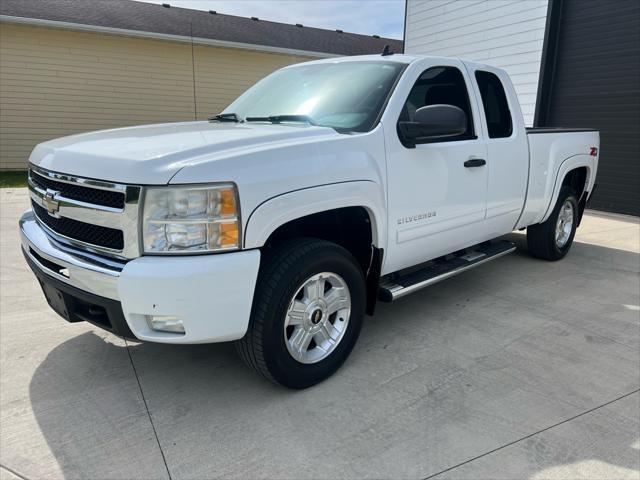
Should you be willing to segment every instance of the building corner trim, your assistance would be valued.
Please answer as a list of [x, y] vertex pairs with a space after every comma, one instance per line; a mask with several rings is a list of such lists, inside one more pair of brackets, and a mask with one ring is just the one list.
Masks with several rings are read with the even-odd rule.
[[541, 59], [534, 117], [534, 127], [542, 127], [547, 126], [548, 119], [556, 67], [560, 35], [563, 0], [548, 0], [547, 14]]

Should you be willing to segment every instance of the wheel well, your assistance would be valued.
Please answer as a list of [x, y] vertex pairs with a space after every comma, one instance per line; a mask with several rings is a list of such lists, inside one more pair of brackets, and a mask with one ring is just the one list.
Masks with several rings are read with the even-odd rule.
[[371, 261], [373, 236], [371, 220], [368, 211], [362, 207], [346, 207], [313, 214], [293, 220], [277, 228], [270, 236], [265, 243], [265, 248], [269, 248], [291, 238], [306, 237], [318, 238], [338, 244], [350, 252], [358, 262], [366, 275]]
[[586, 184], [587, 172], [587, 167], [579, 167], [568, 172], [565, 176], [563, 180], [562, 186], [570, 186], [574, 191], [579, 201], [584, 189]]

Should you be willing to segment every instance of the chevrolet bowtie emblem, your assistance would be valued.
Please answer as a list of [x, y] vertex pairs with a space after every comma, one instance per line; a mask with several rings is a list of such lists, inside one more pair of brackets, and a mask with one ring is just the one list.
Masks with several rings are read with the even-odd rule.
[[45, 195], [42, 199], [42, 204], [49, 214], [56, 217], [59, 209], [59, 202], [55, 198], [58, 192], [47, 191]]

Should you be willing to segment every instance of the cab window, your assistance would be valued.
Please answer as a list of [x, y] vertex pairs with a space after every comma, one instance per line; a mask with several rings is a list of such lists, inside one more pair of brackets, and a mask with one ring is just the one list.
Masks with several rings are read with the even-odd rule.
[[501, 138], [510, 137], [513, 130], [511, 113], [510, 112], [506, 95], [502, 84], [499, 78], [493, 73], [477, 70], [475, 75], [481, 96], [490, 138]]
[[467, 88], [462, 73], [455, 67], [438, 66], [430, 68], [422, 73], [412, 88], [402, 110], [399, 121], [413, 121], [416, 110], [425, 106], [444, 104], [452, 105], [459, 108], [465, 113], [467, 121], [467, 128], [464, 134], [446, 140], [451, 141], [467, 140], [474, 137], [473, 118]]

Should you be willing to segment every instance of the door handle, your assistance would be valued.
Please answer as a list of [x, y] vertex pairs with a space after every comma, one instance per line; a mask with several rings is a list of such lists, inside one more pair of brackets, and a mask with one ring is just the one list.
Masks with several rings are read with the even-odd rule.
[[484, 159], [480, 159], [474, 158], [475, 159], [470, 159], [464, 162], [464, 166], [467, 168], [471, 168], [478, 167], [486, 165], [486, 161]]

